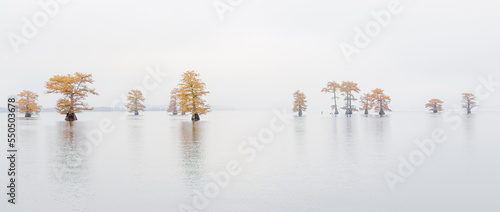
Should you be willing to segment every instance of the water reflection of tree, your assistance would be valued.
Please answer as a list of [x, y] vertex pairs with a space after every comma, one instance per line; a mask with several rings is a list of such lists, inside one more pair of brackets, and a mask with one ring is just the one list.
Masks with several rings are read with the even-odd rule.
[[[144, 166], [145, 168], [143, 151], [144, 147], [144, 124], [142, 116], [131, 116], [127, 122], [128, 126], [127, 127], [127, 140], [126, 145], [128, 145], [128, 158], [129, 160], [124, 163], [132, 165], [132, 173], [135, 178], [136, 182], [142, 182], [143, 180]], [[142, 186], [137, 184], [136, 186]]]
[[473, 114], [465, 114], [467, 115], [462, 115], [463, 124], [460, 130], [462, 133], [464, 140], [464, 149], [469, 153], [473, 153], [476, 143], [475, 143], [471, 141], [476, 141], [481, 139], [476, 137], [478, 135], [474, 126], [476, 125], [475, 123], [477, 116], [477, 114], [471, 115]]
[[51, 129], [51, 131], [56, 133], [55, 136], [51, 136], [48, 140], [52, 142], [48, 153], [50, 159], [49, 162], [49, 167], [51, 168], [53, 188], [57, 191], [51, 193], [55, 194], [55, 199], [59, 202], [70, 205], [76, 209], [85, 207], [86, 203], [86, 198], [88, 194], [88, 188], [89, 172], [86, 155], [87, 148], [86, 143], [87, 141], [84, 134], [83, 123], [77, 123], [62, 121], [57, 123], [56, 127]]
[[390, 117], [386, 116], [375, 117], [375, 133], [378, 143], [382, 143], [386, 141], [388, 138], [389, 140], [388, 135], [390, 135], [389, 128], [387, 128], [387, 122], [391, 121], [390, 120]]
[[305, 117], [294, 117], [293, 123], [294, 125], [294, 134], [295, 140], [296, 154], [300, 162], [303, 162], [304, 160], [305, 155], [306, 151], [306, 146], [307, 144], [305, 143], [306, 139], [305, 122]]
[[203, 126], [203, 122], [181, 122], [181, 132], [182, 130], [181, 138], [182, 142], [181, 144], [182, 160], [182, 164], [185, 182], [188, 189], [193, 190], [198, 189], [200, 185], [203, 176], [204, 170], [204, 165], [203, 161], [204, 157], [203, 152], [203, 146], [200, 140], [202, 132]]
[[345, 118], [345, 127], [344, 131], [345, 133], [345, 137], [344, 141], [345, 145], [346, 156], [354, 162], [357, 162], [357, 153], [355, 149], [356, 145], [357, 145], [356, 142], [361, 142], [353, 137], [356, 135], [353, 133], [353, 129], [352, 122], [355, 117], [350, 116]]
[[368, 136], [372, 136], [374, 137], [373, 144], [373, 148], [374, 154], [379, 155], [382, 160], [387, 150], [386, 146], [389, 144], [388, 140], [390, 140], [391, 133], [390, 132], [390, 127], [387, 126], [390, 121], [391, 120], [389, 115], [385, 115], [383, 116], [376, 116], [372, 118], [369, 123], [368, 129], [370, 129], [374, 131], [372, 132], [368, 131]]

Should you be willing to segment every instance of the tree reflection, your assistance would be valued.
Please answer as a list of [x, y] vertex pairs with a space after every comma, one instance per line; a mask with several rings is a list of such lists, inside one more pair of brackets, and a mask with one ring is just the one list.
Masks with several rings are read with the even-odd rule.
[[[84, 134], [84, 122], [80, 123], [61, 121], [57, 123], [56, 127], [50, 129], [53, 133], [55, 130], [55, 136], [51, 136], [50, 140], [50, 148], [48, 154], [52, 156], [48, 164], [51, 169], [53, 188], [57, 191], [49, 193], [55, 194], [55, 199], [60, 202], [74, 205], [76, 207], [84, 207], [87, 195], [88, 195], [88, 183], [89, 173], [86, 155], [86, 151], [88, 151]], [[73, 195], [64, 195], [69, 193]]]
[[305, 152], [306, 150], [306, 145], [308, 144], [303, 143], [306, 141], [305, 122], [306, 119], [303, 117], [294, 117], [293, 123], [294, 125], [294, 135], [295, 139], [296, 153], [298, 157], [299, 155], [299, 160], [302, 162], [304, 159]]
[[202, 126], [203, 122], [181, 122], [181, 140], [182, 164], [185, 182], [187, 187], [191, 190], [198, 189], [204, 172], [204, 166], [203, 159], [204, 159], [202, 142], [200, 140], [201, 135], [202, 131]]

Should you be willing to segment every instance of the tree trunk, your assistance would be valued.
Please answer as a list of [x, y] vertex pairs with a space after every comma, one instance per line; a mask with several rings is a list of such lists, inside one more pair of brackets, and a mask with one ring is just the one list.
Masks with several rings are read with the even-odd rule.
[[471, 112], [471, 108], [469, 103], [468, 102], [467, 109], [467, 114], [470, 114]]
[[134, 115], [137, 115], [135, 116], [139, 115], [139, 114], [138, 110], [135, 110]]
[[302, 116], [302, 110], [299, 110], [299, 111], [298, 115], [301, 116]]
[[364, 114], [369, 114], [368, 110], [366, 109], [365, 108]]
[[436, 109], [434, 109], [433, 113], [438, 113], [438, 110]]
[[337, 107], [336, 98], [337, 100], [336, 95], [336, 94], [334, 91], [334, 102], [335, 106], [334, 104], [335, 110], [334, 114], [336, 115], [339, 114]]
[[385, 115], [385, 111], [382, 109], [380, 109], [379, 114], [380, 115]]
[[74, 121], [78, 120], [76, 114], [74, 113], [67, 113], [65, 120], [68, 121]]
[[199, 121], [200, 119], [199, 115], [196, 113], [194, 115], [193, 113], [191, 120], [194, 121]]
[[173, 115], [177, 115], [178, 113], [177, 112], [173, 112]]
[[25, 113], [25, 117], [31, 117], [33, 115], [31, 113], [27, 112]]

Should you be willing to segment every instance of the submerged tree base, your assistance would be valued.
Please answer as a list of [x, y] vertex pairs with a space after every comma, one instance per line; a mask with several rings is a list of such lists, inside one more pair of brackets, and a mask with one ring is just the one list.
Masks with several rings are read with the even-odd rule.
[[177, 112], [173, 112], [173, 115], [178, 115], [178, 113]]
[[336, 107], [335, 109], [334, 115], [335, 114], [336, 115], [340, 113], [338, 111]]
[[193, 115], [192, 116], [191, 120], [194, 121], [199, 121], [200, 119], [199, 115], [196, 113]]
[[438, 113], [438, 110], [434, 110], [433, 113]]
[[364, 114], [366, 115], [370, 114], [369, 113], [367, 109], [365, 109]]
[[385, 114], [384, 110], [380, 110], [379, 113], [379, 115], [385, 115]]
[[299, 111], [298, 116], [302, 116], [302, 111]]
[[31, 113], [26, 112], [25, 115], [25, 117], [31, 117], [32, 116]]
[[76, 114], [74, 113], [67, 113], [65, 120], [68, 121], [74, 121], [78, 120]]
[[140, 112], [136, 111], [134, 113], [135, 116], [139, 115], [139, 113]]

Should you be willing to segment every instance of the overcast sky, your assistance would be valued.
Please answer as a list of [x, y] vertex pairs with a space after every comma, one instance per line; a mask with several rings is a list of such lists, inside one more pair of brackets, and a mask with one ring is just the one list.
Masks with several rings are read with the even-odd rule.
[[[311, 108], [326, 110], [332, 103], [331, 96], [320, 92], [328, 81], [353, 81], [358, 83], [362, 94], [376, 88], [383, 88], [392, 99], [391, 105], [394, 110], [421, 109], [430, 98], [439, 98], [445, 101], [445, 109], [460, 101], [462, 92], [473, 92], [481, 84], [478, 78], [492, 75], [494, 81], [500, 81], [500, 15], [498, 11], [500, 3], [488, 0], [471, 1], [451, 0], [434, 1], [428, 0], [411, 1], [401, 0], [398, 14], [393, 14], [389, 24], [381, 30], [359, 54], [353, 54], [351, 63], [347, 62], [339, 46], [343, 43], [353, 45], [357, 27], [364, 30], [366, 24], [376, 20], [370, 13], [388, 9], [389, 0], [314, 1], [298, 0], [242, 0], [240, 5], [230, 5], [227, 0], [220, 0], [221, 4], [231, 7], [232, 11], [223, 14], [224, 21], [220, 18], [212, 0], [186, 0], [182, 1], [150, 0], [135, 1], [123, 0], [73, 0], [62, 6], [27, 43], [20, 44], [17, 54], [10, 40], [13, 33], [22, 37], [23, 18], [31, 19], [43, 9], [37, 4], [48, 0], [0, 1], [0, 55], [1, 83], [0, 96], [4, 99], [25, 89], [39, 93], [40, 104], [46, 108], [54, 107], [59, 96], [45, 93], [44, 83], [53, 75], [81, 72], [93, 74], [99, 96], [87, 98], [91, 106], [109, 106], [123, 94], [140, 84], [148, 75], [145, 67], [159, 65], [162, 71], [172, 73], [160, 86], [148, 92], [146, 104], [152, 106], [167, 106], [170, 90], [177, 85], [182, 71], [193, 70], [199, 72], [210, 93], [206, 98], [210, 105], [240, 108], [291, 106], [293, 92], [299, 89], [305, 93]], [[490, 97], [480, 103], [483, 108], [500, 108], [500, 86]]]

